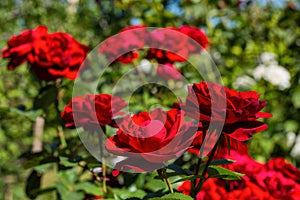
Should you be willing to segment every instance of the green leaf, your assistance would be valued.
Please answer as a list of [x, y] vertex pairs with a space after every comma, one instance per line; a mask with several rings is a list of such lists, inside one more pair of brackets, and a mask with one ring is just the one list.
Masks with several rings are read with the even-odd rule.
[[221, 159], [217, 160], [213, 160], [211, 163], [211, 165], [215, 165], [226, 164], [230, 164], [235, 162], [235, 160], [227, 159]]
[[41, 115], [44, 112], [40, 109], [37, 110], [23, 111], [17, 108], [10, 108], [10, 111], [19, 115], [22, 116], [26, 117], [32, 121], [35, 121], [37, 117]]
[[177, 180], [174, 182], [173, 183], [181, 182], [189, 180], [193, 180], [199, 178], [203, 178], [203, 176], [201, 175], [191, 175], [186, 177], [185, 177], [181, 179]]
[[84, 198], [84, 194], [82, 193], [77, 192], [73, 191], [69, 192], [65, 195], [63, 197], [62, 195], [62, 200], [82, 200]]
[[161, 197], [150, 198], [149, 200], [193, 200], [193, 198], [189, 196], [185, 195], [181, 193], [171, 193], [173, 194], [168, 194]]
[[180, 174], [190, 175], [193, 173], [191, 171], [186, 169], [182, 169], [180, 166], [174, 165], [170, 164], [172, 165], [168, 165], [167, 168], [179, 173]]
[[70, 163], [69, 158], [61, 156], [59, 158], [61, 163], [66, 167], [70, 167], [77, 166], [78, 163], [76, 162], [71, 162]]
[[208, 167], [208, 170], [209, 178], [221, 178], [225, 180], [238, 180], [245, 175], [237, 172], [234, 172], [225, 168], [218, 166], [217, 166], [212, 165]]
[[115, 198], [120, 199], [137, 198], [143, 198], [146, 194], [146, 192], [142, 190], [138, 189], [134, 191], [129, 191], [128, 188], [123, 188], [121, 189], [113, 189], [113, 192], [115, 196]]
[[103, 195], [103, 192], [100, 187], [96, 185], [89, 182], [81, 182], [77, 184], [74, 188], [74, 190], [78, 190], [78, 191], [82, 190], [83, 191], [87, 194], [96, 195]]

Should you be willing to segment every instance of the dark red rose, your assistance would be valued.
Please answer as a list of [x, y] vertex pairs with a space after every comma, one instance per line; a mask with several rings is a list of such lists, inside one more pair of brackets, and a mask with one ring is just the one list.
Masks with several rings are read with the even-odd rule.
[[12, 58], [7, 68], [13, 69], [26, 61], [30, 64], [32, 69], [41, 80], [51, 81], [61, 77], [65, 77], [69, 79], [74, 80], [81, 65], [84, 60], [89, 49], [88, 47], [76, 41], [71, 35], [60, 32], [49, 34], [47, 32], [47, 27], [43, 26], [39, 26], [33, 30], [26, 30], [18, 36], [13, 36], [8, 42], [8, 48], [2, 50], [3, 58]]
[[54, 80], [61, 77], [65, 77], [69, 79], [74, 80], [80, 67], [86, 56], [89, 49], [88, 47], [76, 41], [71, 35], [65, 33], [57, 32], [55, 33], [49, 34], [44, 37], [35, 38], [33, 42], [33, 48], [34, 54], [31, 54], [28, 58], [29, 62], [39, 78], [43, 80], [48, 81]]
[[75, 125], [80, 126], [87, 130], [94, 130], [94, 126], [102, 126], [109, 125], [115, 127], [117, 126], [113, 118], [115, 116], [121, 114], [120, 110], [127, 106], [126, 102], [119, 98], [108, 94], [97, 94], [95, 95], [89, 94], [84, 97], [78, 96], [74, 97], [69, 104], [65, 107], [63, 112], [61, 113], [61, 117], [66, 121], [66, 127], [74, 129]]
[[[196, 27], [186, 26], [188, 25], [184, 25], [177, 29], [177, 30], [182, 33], [187, 35], [197, 42], [199, 44], [200, 44], [203, 49], [207, 49], [210, 43], [208, 38], [204, 32], [200, 29]], [[185, 48], [188, 48], [190, 53], [198, 53], [199, 51], [200, 50], [201, 52], [201, 49], [195, 48], [195, 46], [194, 45], [190, 45]]]
[[[181, 37], [177, 32], [176, 34], [175, 28], [168, 28], [164, 29], [158, 29], [151, 31], [150, 36], [151, 34], [151, 44], [152, 44], [156, 46], [160, 46], [160, 43], [164, 45], [160, 48], [162, 49], [156, 48], [150, 48], [148, 52], [147, 53], [146, 58], [151, 59], [155, 59], [160, 63], [164, 64], [165, 63], [183, 62], [186, 60], [185, 57], [188, 57], [189, 53], [187, 48], [186, 47], [187, 41], [188, 43], [188, 38], [186, 37]], [[166, 47], [171, 50], [173, 52], [165, 50], [165, 46]]]
[[[218, 184], [217, 179], [213, 178], [211, 178], [204, 182], [204, 183], [201, 189], [201, 191], [197, 194], [195, 199], [198, 200], [221, 200], [225, 198], [223, 198], [227, 193], [227, 192], [223, 184]], [[191, 186], [191, 182], [189, 181], [185, 181], [176, 189], [180, 192], [186, 195], [190, 195]]]
[[[178, 157], [188, 148], [193, 138], [193, 130], [187, 130], [191, 127], [189, 123], [183, 124], [184, 116], [183, 111], [176, 109], [172, 109], [168, 111], [164, 111], [160, 109], [156, 109], [151, 112], [141, 112], [132, 116], [128, 116], [123, 119], [115, 136], [110, 137], [106, 142], [106, 147], [108, 151], [114, 154], [127, 157], [132, 160], [145, 161], [136, 163], [141, 165], [139, 166], [134, 166], [138, 169], [143, 169], [152, 163], [161, 165], [164, 162]], [[121, 164], [129, 166], [133, 161]]]
[[259, 185], [263, 190], [268, 191], [271, 196], [275, 199], [284, 199], [295, 200], [300, 199], [300, 185], [293, 180], [285, 177], [283, 173], [274, 171], [261, 170], [261, 172], [255, 175], [256, 179], [257, 185]]
[[[222, 115], [226, 112], [224, 125], [222, 130], [222, 134], [239, 141], [246, 141], [250, 139], [253, 134], [264, 130], [268, 127], [266, 124], [256, 120], [259, 118], [265, 118], [273, 116], [269, 113], [259, 112], [266, 105], [266, 101], [259, 101], [259, 94], [253, 91], [245, 92], [238, 92], [227, 88], [218, 84], [210, 82], [201, 82], [189, 87], [189, 94], [186, 99], [186, 104], [184, 109], [189, 116], [202, 122], [204, 127], [205, 127], [211, 122], [217, 123], [222, 121]], [[226, 110], [224, 110], [224, 100], [226, 103]], [[216, 109], [212, 110], [212, 102]]]
[[8, 64], [8, 69], [11, 70], [15, 69], [18, 66], [22, 64], [28, 60], [28, 56], [32, 54], [33, 52], [33, 44], [34, 38], [40, 37], [44, 37], [47, 33], [47, 28], [44, 26], [38, 26], [36, 29], [32, 30], [27, 30], [23, 31], [20, 35], [15, 36], [15, 35], [11, 37], [9, 41], [7, 42], [8, 48], [6, 48], [2, 49], [2, 57], [10, 59], [10, 61]]
[[180, 72], [176, 69], [174, 65], [169, 63], [165, 63], [167, 64], [162, 64], [157, 67], [157, 75], [161, 77], [165, 80], [182, 80], [182, 76]]
[[272, 158], [267, 162], [265, 167], [269, 170], [280, 172], [286, 177], [292, 179], [298, 183], [300, 184], [300, 172], [296, 167], [291, 164], [286, 162], [284, 159], [285, 158]]
[[100, 46], [99, 51], [100, 54], [104, 54], [113, 65], [116, 61], [117, 61], [123, 64], [127, 64], [131, 62], [135, 59], [138, 58], [138, 54], [137, 50], [143, 48], [145, 44], [145, 38], [147, 38], [148, 31], [147, 30], [145, 26], [141, 25], [142, 26], [129, 26], [120, 31], [120, 32], [121, 33], [116, 36], [108, 38], [104, 43]]
[[[155, 30], [150, 33], [153, 40], [152, 43], [157, 44], [163, 43], [163, 47], [168, 47], [169, 50], [165, 50], [164, 48], [158, 49], [150, 48], [145, 58], [152, 59], [156, 59], [160, 63], [167, 63], [182, 62], [186, 61], [186, 58], [192, 54], [198, 53], [207, 48], [209, 44], [209, 40], [205, 34], [202, 30], [195, 27], [185, 26], [181, 26], [180, 28], [176, 28], [170, 27], [166, 29], [159, 29]], [[190, 37], [183, 37], [175, 32], [180, 32]], [[190, 41], [193, 40], [201, 46], [200, 47]]]

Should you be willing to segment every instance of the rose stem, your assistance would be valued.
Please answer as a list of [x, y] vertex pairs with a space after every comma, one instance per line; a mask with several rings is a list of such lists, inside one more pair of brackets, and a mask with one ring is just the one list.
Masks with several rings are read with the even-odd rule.
[[107, 133], [106, 132], [106, 130], [105, 126], [101, 126], [101, 127], [103, 131], [104, 132], [99, 134], [100, 151], [101, 160], [102, 168], [102, 173], [103, 179], [102, 181], [103, 185], [103, 189], [104, 193], [107, 193], [106, 180], [106, 168], [103, 149], [102, 143], [103, 141], [103, 134]]
[[208, 160], [202, 173], [202, 177], [203, 177], [199, 184], [197, 186], [195, 190], [195, 194], [196, 194], [200, 191], [203, 184], [206, 180], [205, 175], [208, 169], [208, 168], [212, 161], [215, 153], [220, 142], [221, 138], [221, 135], [218, 139], [211, 152], [211, 155], [210, 155]]
[[[199, 150], [199, 156], [197, 164], [195, 170], [194, 175], [198, 175], [199, 173], [200, 168], [202, 161], [202, 157], [200, 157], [200, 148]], [[194, 194], [194, 190], [196, 185], [196, 179], [192, 180], [191, 181], [191, 190], [190, 192], [191, 196], [195, 196], [197, 194]], [[205, 137], [206, 137], [206, 131], [208, 130], [204, 129], [203, 132], [202, 142], [201, 145], [203, 145]], [[199, 129], [198, 130], [199, 132]]]
[[168, 188], [170, 192], [170, 193], [174, 193], [172, 185], [169, 178], [167, 176], [166, 172], [166, 168], [161, 168], [163, 169], [158, 169], [157, 172], [159, 176], [162, 180], [163, 181], [165, 180], [167, 184]]
[[172, 185], [169, 178], [166, 177], [165, 179], [168, 186], [170, 192], [173, 193], [174, 193]]
[[[60, 115], [59, 104], [61, 100], [62, 96], [63, 98], [64, 91], [62, 90], [59, 91], [59, 89], [61, 86], [62, 81], [61, 79], [57, 79], [56, 82], [56, 87], [58, 91], [56, 100], [55, 101], [55, 107], [57, 114], [58, 118]], [[61, 145], [60, 148], [64, 149], [67, 145], [64, 134], [63, 129], [61, 125], [58, 125], [56, 128]]]

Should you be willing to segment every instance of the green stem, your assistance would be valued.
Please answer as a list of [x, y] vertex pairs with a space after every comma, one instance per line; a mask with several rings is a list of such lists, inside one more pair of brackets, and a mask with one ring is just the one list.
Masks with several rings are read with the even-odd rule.
[[165, 180], [168, 186], [170, 192], [173, 193], [174, 193], [172, 185], [169, 178], [166, 177]]
[[157, 171], [160, 178], [167, 183], [168, 188], [170, 192], [170, 193], [174, 193], [172, 185], [169, 178], [167, 176], [166, 172], [166, 168], [162, 168], [164, 169], [158, 169]]
[[207, 172], [208, 168], [212, 161], [216, 151], [219, 145], [221, 139], [221, 135], [218, 139], [211, 152], [211, 155], [210, 155], [208, 160], [202, 173], [202, 177], [203, 177], [200, 182], [197, 186], [194, 193], [196, 194], [201, 190], [203, 183], [208, 179], [206, 178], [205, 177], [205, 176]]
[[[197, 179], [193, 179], [195, 180], [191, 180], [191, 188], [190, 195], [193, 197], [197, 196], [196, 195], [194, 192], [196, 184], [197, 184]], [[201, 159], [200, 154], [198, 160], [195, 170], [194, 175], [198, 175], [199, 173], [200, 168], [202, 161], [202, 157]], [[206, 135], [206, 131], [208, 131], [204, 129], [203, 132], [203, 134], [201, 146], [203, 145]], [[199, 149], [199, 153], [200, 151], [202, 149]]]
[[103, 131], [103, 133], [100, 133], [98, 138], [99, 140], [100, 149], [100, 153], [102, 168], [102, 175], [103, 181], [102, 179], [103, 188], [103, 192], [106, 193], [107, 193], [106, 176], [106, 168], [104, 154], [103, 147], [102, 143], [103, 145], [103, 134], [107, 133], [106, 132], [106, 130], [105, 126], [101, 126], [101, 127]]

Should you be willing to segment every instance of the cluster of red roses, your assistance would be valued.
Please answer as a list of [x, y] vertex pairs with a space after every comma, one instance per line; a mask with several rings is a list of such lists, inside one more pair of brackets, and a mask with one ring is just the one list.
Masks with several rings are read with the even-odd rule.
[[[106, 147], [108, 151], [114, 154], [128, 157], [128, 159], [119, 163], [123, 170], [130, 168], [139, 171], [147, 170], [160, 165], [164, 162], [179, 157], [187, 148], [190, 152], [198, 154], [202, 144], [203, 140], [204, 131], [207, 131], [207, 125], [212, 122], [221, 123], [222, 138], [223, 137], [228, 139], [221, 140], [221, 146], [226, 146], [226, 142], [230, 140], [230, 145], [243, 151], [242, 146], [235, 143], [239, 142], [249, 140], [252, 135], [267, 128], [266, 124], [256, 119], [269, 117], [272, 115], [260, 111], [265, 105], [267, 101], [259, 101], [259, 95], [255, 92], [238, 92], [234, 91], [215, 83], [207, 82], [201, 82], [189, 87], [189, 94], [181, 107], [178, 105], [168, 111], [164, 111], [161, 109], [156, 109], [151, 112], [141, 112], [132, 116], [128, 115], [118, 120], [118, 127], [113, 119], [127, 104], [121, 99], [107, 94], [93, 95], [87, 95], [85, 98], [81, 97], [75, 97], [66, 107], [61, 117], [67, 122], [67, 126], [81, 126], [90, 131], [94, 124], [114, 126], [118, 128], [116, 135], [109, 138], [106, 142]], [[218, 113], [212, 117], [212, 104], [221, 107], [215, 109], [221, 112], [221, 108], [226, 116], [225, 117], [224, 127], [220, 117], [222, 113]], [[184, 118], [185, 114], [199, 121], [199, 123], [185, 122]], [[217, 102], [223, 100], [226, 102], [226, 106], [222, 108], [221, 103]], [[133, 163], [141, 163], [138, 167], [131, 164]]]
[[116, 37], [108, 38], [105, 43], [99, 49], [99, 53], [106, 55], [109, 61], [113, 64], [117, 61], [124, 64], [128, 64], [139, 57], [139, 53], [138, 50], [147, 47], [147, 51], [145, 57], [150, 60], [154, 60], [160, 64], [157, 68], [157, 74], [166, 80], [170, 79], [181, 80], [182, 78], [178, 70], [174, 67], [174, 62], [183, 62], [187, 60], [186, 58], [192, 54], [200, 53], [204, 49], [208, 49], [209, 41], [205, 34], [201, 29], [194, 27], [184, 25], [178, 28], [171, 27], [162, 29], [150, 29], [143, 26], [130, 26], [123, 29]]
[[[150, 44], [158, 48], [149, 48], [145, 57], [156, 61], [161, 64], [157, 69], [157, 74], [166, 79], [182, 79], [179, 72], [172, 63], [177, 62], [184, 62], [188, 56], [194, 53], [200, 53], [203, 49], [207, 49], [209, 44], [209, 40], [203, 31], [195, 27], [187, 26], [182, 26], [179, 28], [172, 28], [149, 30], [144, 26], [129, 26], [122, 30], [117, 37], [109, 37], [106, 41], [98, 50], [100, 54], [105, 54], [112, 64], [117, 61], [123, 64], [127, 64], [138, 58], [139, 54], [137, 50], [141, 49]], [[20, 35], [12, 36], [7, 43], [9, 47], [2, 49], [2, 57], [9, 59], [8, 69], [12, 70], [27, 61], [35, 73], [41, 80], [50, 81], [63, 77], [74, 80], [80, 67], [86, 56], [89, 48], [75, 40], [71, 35], [61, 32], [56, 32], [51, 34], [47, 33], [47, 27], [43, 26], [39, 26], [32, 30], [25, 30]], [[193, 39], [197, 45], [191, 43], [189, 38]], [[178, 33], [184, 34], [189, 37], [181, 37]], [[173, 51], [164, 50], [166, 46]]]
[[[223, 166], [231, 170], [245, 174], [240, 180], [230, 181], [225, 181], [220, 179], [212, 178], [208, 179], [203, 185], [202, 190], [197, 194], [196, 199], [199, 200], [212, 199], [216, 200], [229, 199], [260, 199], [264, 200], [287, 199], [293, 200], [300, 199], [300, 171], [295, 167], [288, 163], [282, 158], [273, 158], [266, 163], [262, 164], [252, 159], [247, 152], [243, 154], [235, 150], [231, 150], [230, 155], [225, 155], [225, 157], [235, 160], [236, 162]], [[190, 182], [185, 182], [180, 186], [178, 187], [178, 191], [188, 195], [190, 194], [191, 184]], [[222, 152], [226, 152], [225, 148]]]
[[31, 68], [41, 80], [50, 81], [58, 79], [56, 78], [65, 77], [74, 80], [80, 67], [86, 56], [89, 49], [90, 48], [76, 41], [71, 35], [61, 32], [56, 32], [51, 34], [47, 33], [47, 27], [43, 26], [39, 26], [32, 30], [25, 30], [20, 35], [12, 36], [8, 43], [8, 48], [2, 49], [2, 57], [10, 59], [8, 66], [8, 70], [12, 70], [27, 61], [30, 64]]

